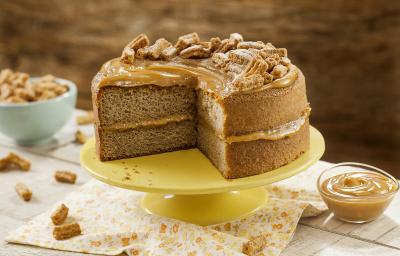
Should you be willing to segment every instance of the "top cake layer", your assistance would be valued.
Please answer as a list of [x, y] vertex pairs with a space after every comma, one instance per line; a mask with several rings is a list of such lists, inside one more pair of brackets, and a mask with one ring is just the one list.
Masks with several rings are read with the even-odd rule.
[[107, 62], [93, 80], [93, 87], [101, 87], [107, 85], [115, 85], [124, 86], [123, 82], [130, 86], [145, 84], [156, 84], [162, 86], [181, 84], [192, 84], [223, 98], [233, 94], [258, 91], [270, 88], [280, 88], [293, 84], [298, 75], [298, 69], [290, 62], [285, 48], [276, 48], [270, 43], [244, 41], [242, 35], [235, 33], [230, 35], [228, 39], [221, 40], [219, 37], [211, 38], [209, 42], [201, 42], [196, 32], [179, 37], [175, 45], [162, 38], [157, 40], [151, 45], [146, 35], [142, 34], [133, 39], [124, 49], [121, 57]]

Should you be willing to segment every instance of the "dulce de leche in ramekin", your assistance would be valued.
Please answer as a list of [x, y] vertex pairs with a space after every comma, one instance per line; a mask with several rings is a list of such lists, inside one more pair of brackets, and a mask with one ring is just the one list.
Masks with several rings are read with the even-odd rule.
[[392, 200], [394, 196], [399, 189], [399, 183], [395, 178], [386, 172], [375, 167], [364, 164], [356, 163], [342, 163], [333, 166], [322, 172], [317, 183], [318, 189], [323, 199], [332, 213], [338, 218], [344, 221], [354, 223], [362, 223], [374, 220], [380, 216], [385, 210]]

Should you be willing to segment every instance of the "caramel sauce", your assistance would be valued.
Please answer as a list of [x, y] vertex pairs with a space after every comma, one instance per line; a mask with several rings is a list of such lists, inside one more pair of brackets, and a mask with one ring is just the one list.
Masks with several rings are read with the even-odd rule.
[[260, 131], [252, 132], [244, 135], [230, 136], [226, 137], [228, 138], [219, 137], [223, 140], [229, 144], [233, 143], [238, 142], [250, 141], [263, 139], [266, 140], [277, 140], [294, 135], [305, 123], [311, 112], [311, 108], [309, 106], [304, 112], [304, 114], [298, 119], [272, 129]]
[[296, 66], [292, 65], [291, 65], [289, 70], [287, 74], [281, 78], [275, 80], [258, 88], [253, 88], [255, 89], [245, 91], [241, 91], [241, 93], [250, 93], [264, 90], [269, 89], [278, 88], [282, 88], [287, 87], [291, 85], [295, 82], [298, 77], [298, 70]]
[[102, 128], [105, 130], [123, 130], [136, 128], [143, 127], [151, 127], [162, 126], [172, 122], [179, 122], [189, 120], [193, 120], [193, 117], [189, 115], [175, 115], [167, 117], [161, 118], [160, 118], [156, 120], [150, 120], [139, 122], [120, 123], [116, 123]]
[[[251, 132], [247, 134], [243, 135], [233, 136], [229, 136], [225, 138], [221, 135], [217, 135], [220, 139], [229, 144], [236, 142], [240, 142], [257, 140], [261, 139], [270, 140], [276, 140], [291, 136], [297, 132], [304, 124], [311, 111], [311, 108], [307, 108], [304, 113], [306, 113], [298, 119], [294, 121], [288, 123], [275, 128], [263, 131]], [[172, 122], [179, 122], [189, 120], [193, 120], [193, 117], [189, 115], [176, 115], [153, 120], [149, 120], [140, 122], [116, 123], [102, 128], [105, 130], [120, 130], [131, 129], [141, 127], [149, 127], [162, 126]]]
[[387, 194], [396, 190], [397, 186], [391, 179], [385, 176], [378, 173], [364, 172], [352, 172], [350, 173], [346, 173], [332, 177], [323, 182], [322, 189], [327, 195], [339, 197], [358, 198], [363, 197], [378, 196]]
[[104, 64], [99, 72], [94, 78], [91, 85], [96, 89], [106, 86], [124, 86], [131, 87], [152, 84], [160, 86], [174, 86], [178, 85], [187, 86], [191, 86], [214, 93], [219, 97], [226, 97], [232, 94], [241, 93], [249, 93], [274, 88], [281, 88], [290, 86], [295, 82], [298, 76], [298, 70], [296, 66], [291, 65], [287, 74], [283, 77], [257, 88], [239, 91], [228, 84], [234, 79], [228, 76], [218, 69], [215, 68], [209, 59], [196, 60], [175, 58], [171, 61], [161, 61], [137, 60], [135, 65], [128, 65], [120, 62], [119, 58], [108, 61]]
[[320, 188], [322, 192], [321, 195], [331, 211], [339, 218], [346, 221], [355, 222], [365, 222], [370, 221], [378, 217], [385, 209], [392, 199], [395, 193], [398, 189], [398, 183], [386, 176], [377, 172], [363, 171], [354, 171], [340, 174], [329, 178], [323, 181]]

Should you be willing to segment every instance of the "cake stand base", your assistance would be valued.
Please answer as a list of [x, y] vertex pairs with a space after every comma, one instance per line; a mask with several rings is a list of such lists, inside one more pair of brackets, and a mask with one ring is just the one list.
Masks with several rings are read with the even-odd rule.
[[149, 193], [142, 199], [142, 207], [149, 213], [171, 218], [203, 226], [211, 225], [245, 217], [260, 209], [268, 200], [266, 188], [260, 187], [251, 189], [212, 194], [194, 195], [166, 195], [154, 193]]
[[81, 151], [81, 164], [93, 177], [110, 185], [132, 190], [147, 192], [142, 201], [142, 206], [147, 212], [157, 215], [176, 219], [191, 223], [202, 225], [211, 225], [245, 217], [264, 206], [268, 202], [265, 186], [293, 176], [305, 170], [320, 159], [324, 152], [325, 146], [323, 136], [314, 128], [310, 126], [310, 148], [293, 162], [262, 174], [230, 180], [225, 179], [206, 157], [197, 149], [183, 150], [139, 157], [109, 161], [100, 161], [96, 153], [95, 140], [91, 139], [84, 145]]

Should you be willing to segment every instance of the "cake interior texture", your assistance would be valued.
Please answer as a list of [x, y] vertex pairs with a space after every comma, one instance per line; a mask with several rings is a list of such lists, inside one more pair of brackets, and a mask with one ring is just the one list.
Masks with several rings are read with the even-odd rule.
[[192, 148], [196, 146], [196, 110], [195, 106], [196, 100], [196, 95], [194, 89], [182, 86], [162, 87], [150, 85], [145, 86], [121, 88], [117, 87], [106, 87], [100, 95], [100, 111], [99, 115], [100, 121], [103, 125], [103, 128], [99, 129], [99, 137], [102, 142], [102, 149], [101, 160], [109, 160], [146, 155], [182, 149]]
[[[168, 61], [163, 60], [160, 65], [153, 55], [152, 60], [138, 60], [127, 65], [118, 60], [113, 60], [105, 64], [93, 82], [92, 87], [95, 122], [96, 146], [100, 160], [104, 161], [141, 156], [197, 147], [206, 156], [225, 178], [231, 179], [264, 173], [291, 162], [309, 149], [309, 105], [306, 95], [305, 79], [301, 71], [285, 59], [286, 52], [263, 44], [264, 49], [257, 45], [242, 43], [247, 47], [258, 47], [260, 50], [234, 49], [241, 47], [239, 37], [236, 48], [225, 51], [225, 55], [231, 57], [233, 50], [240, 56], [245, 53], [251, 56], [248, 62], [232, 58], [232, 63], [225, 59], [226, 74], [214, 68], [216, 64], [210, 59], [221, 52], [210, 55], [203, 61], [193, 60], [181, 60], [188, 55], [182, 54]], [[262, 75], [271, 82], [265, 82], [263, 77], [259, 87], [241, 88], [250, 80], [253, 85]], [[239, 64], [243, 66], [242, 74], [232, 78], [229, 70], [234, 70]], [[284, 71], [277, 79], [273, 78], [276, 74], [275, 67], [280, 65]], [[141, 48], [149, 50], [141, 37], [131, 42], [142, 42]], [[270, 65], [272, 55], [275, 59], [275, 66]], [[219, 83], [236, 87], [218, 87]], [[142, 50], [132, 45], [133, 52]], [[262, 63], [264, 57], [266, 65]]]
[[[98, 95], [99, 108], [98, 117], [101, 124], [97, 129], [97, 136], [101, 143], [100, 156], [102, 160], [112, 160], [198, 147], [212, 162], [226, 178], [236, 178], [259, 174], [276, 168], [292, 161], [308, 149], [309, 145], [308, 119], [295, 134], [276, 140], [269, 140], [261, 139], [248, 141], [228, 143], [223, 139], [228, 135], [240, 135], [278, 127], [285, 124], [289, 120], [295, 120], [302, 116], [305, 105], [304, 90], [301, 82], [289, 89], [266, 93], [261, 91], [258, 95], [250, 94], [245, 97], [233, 99], [233, 103], [229, 101], [222, 102], [210, 95], [194, 88], [180, 85], [162, 87], [155, 85], [129, 86], [125, 87], [107, 86]], [[303, 103], [297, 107], [290, 103], [293, 99]], [[273, 105], [279, 105], [279, 109], [274, 109]], [[264, 107], [260, 104], [272, 105]], [[266, 107], [270, 111], [263, 111]], [[259, 104], [253, 104], [258, 100]]]

